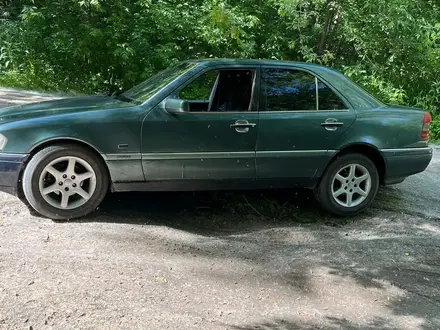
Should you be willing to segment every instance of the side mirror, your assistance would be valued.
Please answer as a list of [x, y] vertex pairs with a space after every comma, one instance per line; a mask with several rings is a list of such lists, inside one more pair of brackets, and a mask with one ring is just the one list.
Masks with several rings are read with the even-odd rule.
[[189, 111], [189, 105], [188, 101], [180, 99], [172, 98], [170, 98], [164, 101], [164, 109], [167, 113], [171, 114], [188, 113]]

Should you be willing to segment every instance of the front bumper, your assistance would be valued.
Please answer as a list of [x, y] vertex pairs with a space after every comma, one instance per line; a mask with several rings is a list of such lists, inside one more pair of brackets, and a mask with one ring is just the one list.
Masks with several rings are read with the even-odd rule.
[[0, 153], [0, 191], [2, 191], [13, 195], [17, 195], [18, 182], [20, 173], [29, 155], [25, 154], [12, 154]]
[[384, 180], [384, 184], [392, 184], [401, 182], [407, 177], [424, 171], [428, 166], [432, 159], [433, 152], [431, 147], [424, 147], [421, 148], [386, 149], [381, 150], [386, 166], [386, 171]]

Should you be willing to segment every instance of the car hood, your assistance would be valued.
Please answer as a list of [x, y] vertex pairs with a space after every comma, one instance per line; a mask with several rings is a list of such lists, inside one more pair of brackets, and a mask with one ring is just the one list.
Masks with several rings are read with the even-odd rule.
[[75, 97], [41, 102], [9, 107], [0, 109], [0, 124], [12, 121], [43, 117], [81, 112], [130, 107], [134, 106], [132, 103], [124, 102], [108, 96], [89, 96], [85, 97]]

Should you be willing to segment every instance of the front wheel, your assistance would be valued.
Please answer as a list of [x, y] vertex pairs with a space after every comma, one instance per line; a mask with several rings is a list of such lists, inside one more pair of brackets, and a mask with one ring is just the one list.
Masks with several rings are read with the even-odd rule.
[[361, 154], [347, 154], [339, 157], [329, 165], [322, 178], [320, 183], [315, 189], [315, 196], [323, 208], [332, 213], [339, 216], [350, 216], [358, 214], [367, 208], [374, 199], [377, 193], [379, 185], [379, 173], [374, 163], [367, 157]]
[[24, 196], [32, 208], [42, 215], [54, 220], [65, 220], [77, 218], [87, 215], [96, 209], [105, 197], [109, 186], [109, 179], [104, 162], [95, 153], [76, 145], [68, 144], [48, 147], [37, 153], [26, 166], [22, 180]]

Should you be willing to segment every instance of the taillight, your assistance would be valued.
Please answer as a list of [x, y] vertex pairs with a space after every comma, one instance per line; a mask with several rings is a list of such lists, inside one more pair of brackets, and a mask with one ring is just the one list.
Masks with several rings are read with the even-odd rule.
[[431, 123], [432, 119], [430, 113], [428, 112], [424, 112], [424, 117], [422, 127], [421, 136], [422, 140], [428, 140], [429, 138], [429, 134], [431, 127]]

